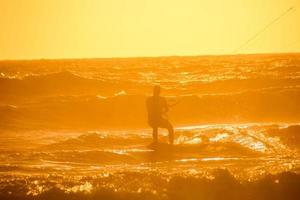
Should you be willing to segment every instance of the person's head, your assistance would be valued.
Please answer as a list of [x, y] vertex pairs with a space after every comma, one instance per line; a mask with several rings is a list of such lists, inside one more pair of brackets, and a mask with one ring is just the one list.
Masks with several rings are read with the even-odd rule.
[[159, 96], [160, 95], [160, 91], [161, 89], [159, 85], [155, 85], [153, 89], [153, 96]]

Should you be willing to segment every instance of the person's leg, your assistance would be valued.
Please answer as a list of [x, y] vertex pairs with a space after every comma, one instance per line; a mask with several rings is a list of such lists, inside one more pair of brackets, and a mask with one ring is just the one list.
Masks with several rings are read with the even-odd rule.
[[169, 136], [168, 134], [169, 138], [169, 143], [172, 144], [173, 144], [174, 138], [174, 130], [172, 125], [168, 120], [164, 119], [163, 118], [160, 122], [160, 127], [165, 128], [168, 130]]
[[152, 127], [153, 129], [153, 142], [156, 143], [158, 142], [158, 127]]
[[168, 128], [169, 136], [169, 142], [172, 146], [173, 145], [174, 139], [174, 130], [172, 125], [169, 121], [168, 125], [167, 130]]

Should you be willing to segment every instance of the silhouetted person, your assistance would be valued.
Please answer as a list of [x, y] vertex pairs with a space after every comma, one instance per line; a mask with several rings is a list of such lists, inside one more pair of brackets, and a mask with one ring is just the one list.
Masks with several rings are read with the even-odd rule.
[[169, 143], [173, 145], [173, 138], [174, 132], [172, 124], [165, 118], [162, 116], [169, 110], [168, 105], [165, 98], [160, 96], [160, 86], [154, 86], [153, 91], [153, 96], [147, 98], [146, 102], [147, 106], [148, 116], [148, 121], [149, 125], [153, 128], [153, 139], [154, 143], [158, 142], [158, 128], [164, 128], [168, 129], [169, 135]]

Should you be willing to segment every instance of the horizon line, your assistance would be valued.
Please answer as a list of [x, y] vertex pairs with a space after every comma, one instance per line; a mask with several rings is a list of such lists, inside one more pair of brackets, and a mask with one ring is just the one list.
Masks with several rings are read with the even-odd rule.
[[242, 56], [269, 55], [293, 55], [300, 54], [300, 52], [275, 52], [273, 53], [270, 52], [266, 53], [251, 53], [223, 54], [213, 54], [185, 55], [173, 55], [153, 56], [131, 56], [125, 57], [127, 56], [121, 57], [123, 56], [101, 57], [81, 57], [57, 58], [38, 58], [18, 59], [0, 59], [0, 62], [4, 62], [23, 61], [39, 61], [44, 60], [48, 61], [53, 60], [84, 60], [103, 59], [138, 59], [157, 58], [162, 58], [181, 57], [223, 57], [238, 56]]

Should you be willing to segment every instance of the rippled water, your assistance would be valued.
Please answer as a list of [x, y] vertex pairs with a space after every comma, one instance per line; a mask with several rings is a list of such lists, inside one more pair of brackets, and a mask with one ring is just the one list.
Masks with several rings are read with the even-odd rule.
[[[271, 199], [281, 199], [281, 194], [295, 196], [295, 191], [300, 191], [300, 156], [299, 152], [300, 112], [299, 102], [300, 96], [300, 56], [296, 54], [272, 55], [187, 57], [116, 59], [59, 60], [21, 61], [0, 61], [0, 198], [7, 199], [30, 198], [51, 199], [53, 195], [60, 199], [183, 199], [189, 194], [189, 199], [223, 199], [216, 194], [225, 194], [224, 199], [264, 199], [260, 188], [266, 188], [266, 195], [274, 194]], [[171, 148], [164, 146], [155, 151], [148, 146], [152, 141], [151, 131], [146, 122], [145, 100], [155, 83], [160, 83], [168, 102], [175, 105], [167, 115], [175, 127], [175, 146]], [[160, 142], [167, 142], [167, 134], [166, 130], [160, 130]]]
[[[285, 131], [294, 126], [283, 124], [222, 124], [213, 125], [181, 127], [176, 129], [175, 146], [171, 149], [163, 149], [155, 151], [146, 147], [151, 141], [151, 130], [104, 131], [68, 132], [35, 131], [18, 133], [9, 132], [1, 136], [1, 183], [2, 187], [9, 184], [16, 185], [23, 183], [28, 195], [38, 195], [56, 186], [66, 192], [90, 192], [98, 188], [108, 188], [120, 191], [132, 192], [151, 191], [155, 193], [167, 190], [168, 182], [175, 177], [203, 177], [210, 179], [214, 177], [215, 169], [227, 169], [238, 181], [254, 181], [264, 177], [268, 174], [276, 174], [288, 171], [293, 171], [298, 173], [300, 165], [299, 149], [292, 144], [284, 142], [279, 136], [271, 134], [275, 131]], [[167, 140], [167, 132], [162, 132], [161, 141]]]

